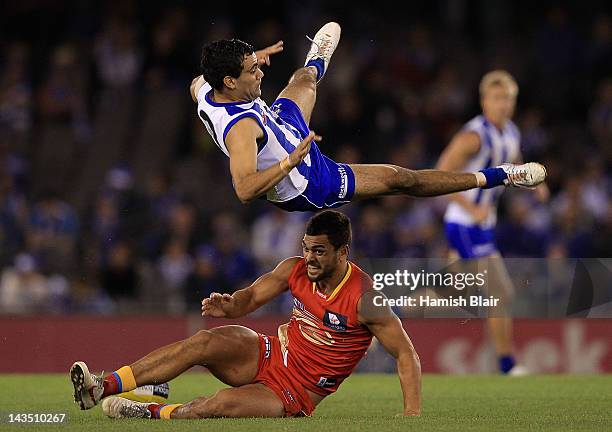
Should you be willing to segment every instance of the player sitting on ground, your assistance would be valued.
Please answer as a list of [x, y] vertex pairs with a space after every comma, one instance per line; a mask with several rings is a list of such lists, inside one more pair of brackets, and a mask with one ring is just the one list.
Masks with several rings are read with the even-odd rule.
[[[91, 374], [84, 362], [75, 362], [70, 371], [75, 399], [82, 409], [90, 409], [101, 401], [104, 414], [114, 418], [156, 418], [189, 419], [215, 417], [276, 417], [310, 415], [326, 396], [336, 391], [345, 378], [349, 376], [368, 348], [374, 335], [396, 360], [403, 396], [403, 416], [415, 416], [421, 413], [421, 375], [419, 358], [400, 321], [389, 308], [374, 307], [372, 301], [374, 294], [370, 277], [348, 259], [351, 231], [349, 219], [341, 213], [329, 210], [310, 218], [303, 240], [303, 256], [286, 259], [271, 272], [260, 277], [250, 286], [231, 295], [214, 293], [202, 301], [202, 316], [236, 318], [246, 315], [289, 289], [294, 298], [294, 309], [286, 332], [287, 344], [282, 346], [277, 337], [259, 334], [246, 327], [231, 325], [200, 331], [190, 338], [161, 348], [103, 378]], [[165, 405], [137, 402], [112, 395], [144, 385], [169, 381], [195, 365], [206, 366], [213, 375], [233, 388], [222, 389], [210, 397], [201, 397], [182, 405]]]
[[546, 174], [544, 167], [536, 163], [490, 167], [474, 173], [459, 173], [434, 170], [412, 170], [397, 166], [384, 164], [340, 164], [323, 155], [315, 141], [322, 139], [308, 128], [316, 98], [317, 84], [325, 74], [340, 37], [340, 25], [331, 21], [323, 26], [314, 37], [303, 68], [297, 69], [270, 108], [260, 97], [263, 73], [259, 66], [269, 63], [269, 57], [283, 50], [283, 41], [255, 53], [252, 46], [237, 39], [216, 41], [204, 46], [201, 61], [202, 75], [194, 79], [190, 89], [193, 100], [197, 103], [197, 113], [217, 146], [229, 157], [233, 186], [238, 197], [244, 204], [265, 195], [266, 199], [282, 209], [289, 211], [313, 211], [323, 208], [337, 207], [354, 200], [397, 194], [417, 196], [434, 196], [477, 188], [490, 188], [503, 185], [512, 185], [532, 187], [542, 182]]

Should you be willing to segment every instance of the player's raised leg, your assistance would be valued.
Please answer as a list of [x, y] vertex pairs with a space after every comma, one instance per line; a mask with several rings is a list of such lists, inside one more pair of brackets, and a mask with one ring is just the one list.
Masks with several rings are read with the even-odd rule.
[[211, 397], [199, 397], [188, 403], [180, 405], [165, 405], [136, 402], [119, 397], [106, 398], [102, 404], [103, 413], [112, 418], [152, 418], [175, 419], [193, 419], [226, 417], [230, 418], [253, 417], [282, 417], [286, 414], [283, 403], [275, 393], [263, 384], [250, 384], [235, 388], [228, 388], [220, 390]]
[[311, 47], [306, 57], [305, 66], [297, 70], [290, 79], [288, 84], [279, 94], [278, 98], [286, 98], [292, 100], [300, 109], [307, 124], [309, 124], [316, 100], [316, 90], [317, 84], [323, 77], [329, 65], [332, 56], [339, 42], [341, 31], [339, 24], [331, 22], [324, 25], [316, 34], [312, 41]]
[[374, 198], [378, 196], [403, 194], [422, 197], [443, 195], [479, 187], [487, 188], [504, 185], [511, 185], [521, 187], [532, 187], [543, 182], [546, 176], [546, 170], [542, 165], [535, 163], [528, 163], [521, 165], [506, 164], [493, 168], [489, 168], [473, 173], [450, 172], [430, 169], [426, 170], [412, 170], [394, 165], [380, 164], [351, 164], [350, 166], [355, 176], [355, 188], [354, 199]]
[[106, 377], [96, 376], [90, 373], [84, 362], [75, 362], [70, 371], [70, 376], [74, 386], [74, 396], [81, 409], [89, 409], [98, 404], [100, 400], [108, 396], [131, 390], [139, 386], [167, 382], [193, 366], [198, 365], [206, 366], [219, 380], [231, 386], [240, 386], [252, 382], [258, 371], [260, 338], [253, 330], [240, 326], [223, 326], [208, 330], [201, 330], [189, 338], [158, 349], [132, 364], [121, 368]]

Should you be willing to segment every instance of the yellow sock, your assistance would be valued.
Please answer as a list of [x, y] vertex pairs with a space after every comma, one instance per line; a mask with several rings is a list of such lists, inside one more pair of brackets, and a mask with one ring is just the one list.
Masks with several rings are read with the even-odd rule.
[[121, 381], [121, 392], [125, 392], [133, 390], [137, 387], [134, 375], [130, 366], [125, 366], [115, 371], [115, 373]]
[[179, 407], [183, 405], [181, 404], [172, 404], [170, 405], [164, 405], [160, 410], [160, 419], [168, 419], [172, 418], [170, 416], [173, 411]]

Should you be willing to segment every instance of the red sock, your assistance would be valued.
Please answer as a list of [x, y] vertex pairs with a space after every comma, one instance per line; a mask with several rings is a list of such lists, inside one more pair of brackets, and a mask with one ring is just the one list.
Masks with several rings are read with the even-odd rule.
[[148, 405], [147, 409], [151, 412], [151, 418], [156, 419], [160, 419], [160, 413], [161, 409], [164, 405], [153, 403]]
[[119, 388], [119, 382], [117, 376], [113, 373], [104, 378], [103, 385], [104, 389], [103, 393], [102, 398], [120, 393]]

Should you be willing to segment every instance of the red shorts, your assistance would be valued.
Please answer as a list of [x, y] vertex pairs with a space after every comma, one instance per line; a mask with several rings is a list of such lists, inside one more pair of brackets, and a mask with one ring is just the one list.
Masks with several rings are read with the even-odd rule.
[[290, 417], [295, 416], [310, 416], [314, 410], [315, 406], [303, 386], [292, 376], [291, 372], [285, 365], [283, 361], [283, 356], [279, 339], [276, 337], [259, 334], [260, 346], [258, 373], [253, 382], [254, 383], [261, 383], [273, 390], [283, 403], [285, 410], [286, 416]]

